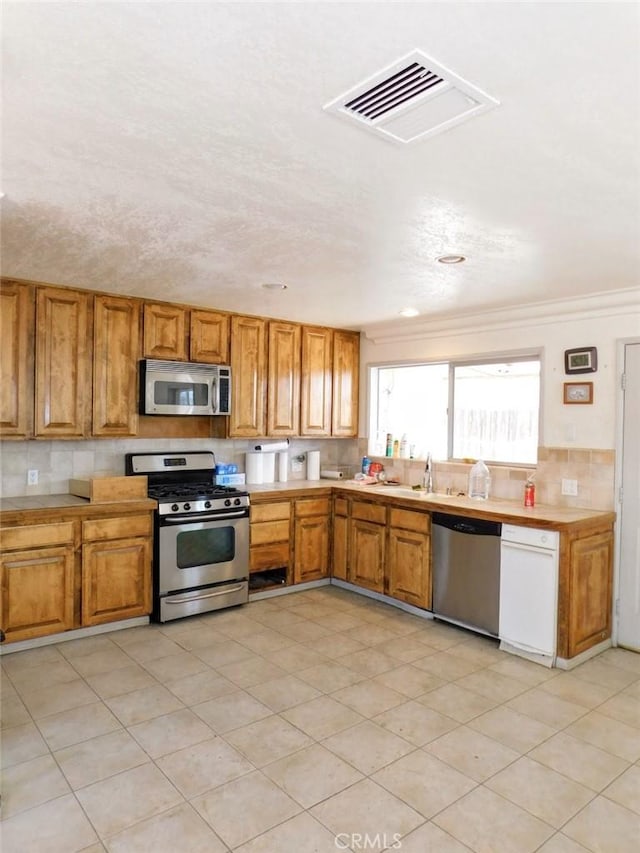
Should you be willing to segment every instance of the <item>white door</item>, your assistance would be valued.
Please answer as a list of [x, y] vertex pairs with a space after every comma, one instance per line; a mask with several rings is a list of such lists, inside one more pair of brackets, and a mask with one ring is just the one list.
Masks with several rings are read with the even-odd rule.
[[640, 342], [624, 344], [624, 357], [623, 368], [625, 379], [623, 395], [622, 436], [619, 451], [621, 457], [620, 482], [622, 489], [622, 500], [619, 506], [619, 581], [618, 594], [619, 608], [617, 641], [619, 645], [640, 651], [640, 428]]

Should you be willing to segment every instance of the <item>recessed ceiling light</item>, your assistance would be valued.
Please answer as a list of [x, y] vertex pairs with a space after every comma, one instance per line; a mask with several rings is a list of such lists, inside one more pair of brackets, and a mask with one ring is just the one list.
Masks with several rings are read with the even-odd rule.
[[466, 259], [466, 257], [461, 255], [455, 254], [449, 255], [444, 255], [437, 258], [437, 262], [444, 264], [458, 264], [464, 262]]
[[275, 291], [282, 291], [287, 289], [289, 287], [285, 284], [277, 283], [263, 283], [261, 286], [263, 289]]
[[417, 316], [420, 312], [415, 308], [411, 307], [407, 307], [399, 311], [399, 315], [406, 317], [412, 317]]

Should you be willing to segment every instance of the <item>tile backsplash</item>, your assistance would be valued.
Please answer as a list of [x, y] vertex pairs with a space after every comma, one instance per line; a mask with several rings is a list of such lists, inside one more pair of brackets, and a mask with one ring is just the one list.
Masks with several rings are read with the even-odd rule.
[[[68, 490], [68, 479], [100, 474], [122, 475], [124, 471], [124, 456], [127, 452], [213, 450], [218, 462], [237, 463], [240, 472], [245, 470], [245, 453], [253, 449], [255, 442], [243, 440], [187, 439], [116, 439], [110, 440], [5, 442], [0, 443], [1, 498], [43, 494], [65, 494]], [[529, 468], [488, 465], [492, 478], [491, 497], [522, 501], [525, 478], [535, 469], [536, 504], [611, 510], [615, 509], [614, 490], [615, 454], [613, 450], [539, 447], [537, 467]], [[313, 440], [293, 439], [289, 451], [289, 480], [306, 479], [306, 452], [319, 449], [321, 456], [321, 468], [342, 468], [350, 475], [360, 469], [360, 459], [366, 453], [367, 439], [354, 440], [336, 439]], [[466, 492], [470, 464], [435, 461], [433, 465], [434, 489], [439, 492]], [[424, 461], [381, 457], [372, 457], [382, 462], [388, 475], [410, 485], [422, 483]], [[562, 479], [577, 480], [578, 496], [561, 495]], [[38, 485], [27, 486], [27, 472], [30, 468], [38, 471]], [[300, 472], [292, 470], [293, 460], [303, 456]]]
[[[189, 450], [209, 450], [214, 452], [217, 462], [237, 463], [239, 472], [245, 472], [245, 454], [254, 448], [256, 442], [247, 440], [185, 439], [115, 439], [110, 440], [54, 441], [5, 441], [0, 443], [1, 497], [5, 498], [31, 495], [67, 493], [69, 479], [86, 477], [92, 475], [124, 475], [124, 454], [131, 452], [183, 452]], [[358, 444], [356, 440], [334, 439], [311, 440], [293, 439], [289, 449], [289, 480], [306, 479], [306, 454], [313, 449], [321, 452], [321, 468], [345, 468], [350, 474], [359, 469]], [[38, 470], [38, 485], [27, 486], [28, 470]], [[293, 470], [295, 457], [301, 457], [299, 471]]]
[[[614, 491], [615, 473], [615, 450], [577, 449], [538, 447], [538, 464], [529, 468], [500, 465], [488, 465], [491, 475], [491, 496], [498, 499], [523, 500], [525, 479], [533, 472], [536, 488], [536, 503], [565, 507], [576, 507], [609, 511], [615, 509]], [[463, 463], [435, 461], [432, 467], [435, 492], [446, 492], [449, 488], [452, 493], [467, 492], [470, 465]], [[422, 484], [425, 460], [411, 460], [376, 456], [371, 458], [382, 463], [388, 476], [410, 485]], [[561, 495], [563, 479], [577, 480], [577, 496]], [[361, 456], [366, 453], [367, 441], [360, 440]]]

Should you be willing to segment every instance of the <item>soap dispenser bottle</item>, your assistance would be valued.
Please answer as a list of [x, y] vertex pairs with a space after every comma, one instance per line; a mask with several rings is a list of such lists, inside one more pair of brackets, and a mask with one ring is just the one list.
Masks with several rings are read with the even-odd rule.
[[472, 467], [469, 474], [469, 483], [468, 494], [469, 498], [486, 500], [489, 496], [491, 480], [490, 473], [486, 465], [482, 460], [478, 460]]

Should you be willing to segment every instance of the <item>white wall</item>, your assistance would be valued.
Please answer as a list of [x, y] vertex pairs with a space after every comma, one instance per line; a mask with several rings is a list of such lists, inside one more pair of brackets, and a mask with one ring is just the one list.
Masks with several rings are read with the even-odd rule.
[[[465, 316], [453, 321], [431, 321], [418, 319], [386, 326], [372, 327], [363, 334], [361, 353], [361, 407], [360, 436], [368, 434], [368, 410], [369, 366], [378, 363], [444, 359], [539, 350], [542, 354], [542, 430], [539, 444], [549, 447], [611, 449], [615, 447], [616, 427], [616, 399], [619, 371], [616, 348], [618, 339], [640, 335], [640, 290], [628, 290], [604, 297], [578, 300], [574, 303], [552, 303], [509, 311], [497, 311], [475, 317]], [[564, 350], [583, 346], [596, 346], [598, 353], [598, 368], [596, 373], [567, 376], [564, 371]], [[563, 405], [563, 383], [567, 381], [592, 381], [594, 385], [594, 405]]]

